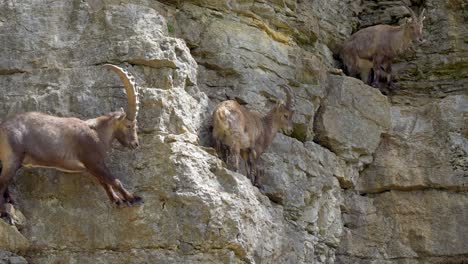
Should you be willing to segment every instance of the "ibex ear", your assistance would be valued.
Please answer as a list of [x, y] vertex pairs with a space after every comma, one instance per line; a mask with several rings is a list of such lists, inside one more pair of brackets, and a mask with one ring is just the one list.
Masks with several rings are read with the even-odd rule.
[[404, 18], [403, 18], [402, 23], [400, 19], [400, 25], [404, 26], [410, 24], [410, 18], [406, 17]]
[[276, 103], [276, 108], [279, 109], [280, 107], [285, 105], [285, 102], [282, 100], [277, 100]]
[[123, 120], [126, 116], [126, 114], [123, 108], [121, 108], [120, 111], [121, 113], [117, 116], [116, 117], [119, 121]]
[[119, 121], [121, 121], [125, 119], [126, 117], [126, 113], [122, 113], [118, 118]]

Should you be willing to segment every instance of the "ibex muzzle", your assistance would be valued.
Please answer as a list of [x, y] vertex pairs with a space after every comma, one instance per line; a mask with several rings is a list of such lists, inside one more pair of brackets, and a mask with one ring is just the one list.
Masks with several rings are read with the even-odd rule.
[[121, 109], [122, 115], [118, 117], [118, 118], [120, 122], [116, 124], [118, 126], [115, 131], [115, 137], [118, 141], [121, 144], [126, 147], [133, 149], [137, 148], [139, 145], [139, 141], [138, 137], [137, 132], [138, 127], [136, 121], [133, 121], [126, 119], [126, 115], [122, 108], [122, 111]]
[[139, 143], [137, 134], [138, 92], [134, 77], [124, 69], [114, 65], [105, 64], [117, 73], [124, 85], [127, 94], [128, 108], [127, 114], [122, 110], [84, 121], [76, 118], [62, 118], [35, 112], [30, 112], [16, 115], [6, 120], [0, 124], [0, 160], [3, 166], [0, 176], [0, 212], [1, 216], [6, 216], [4, 201], [10, 198], [7, 192], [7, 186], [21, 166], [28, 167], [44, 167], [53, 168], [67, 172], [82, 172], [87, 171], [97, 178], [99, 182], [104, 188], [111, 201], [118, 205], [129, 204], [134, 204], [142, 202], [141, 198], [128, 192], [119, 180], [112, 175], [105, 163], [105, 157], [115, 138], [123, 145], [132, 148], [138, 147]]

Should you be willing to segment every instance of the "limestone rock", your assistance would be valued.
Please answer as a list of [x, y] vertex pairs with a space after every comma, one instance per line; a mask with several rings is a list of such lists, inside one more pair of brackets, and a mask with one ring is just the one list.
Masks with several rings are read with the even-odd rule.
[[[380, 23], [396, 24], [406, 16], [401, 1], [278, 0], [258, 1], [168, 0], [154, 1], [142, 0], [24, 1], [0, 0], [0, 119], [25, 111], [41, 111], [60, 116], [90, 118], [124, 107], [126, 102], [121, 83], [113, 73], [101, 66], [106, 62], [128, 67], [141, 87], [141, 109], [139, 117], [141, 148], [132, 152], [116, 144], [107, 161], [112, 172], [133, 191], [143, 196], [146, 203], [138, 207], [117, 209], [111, 205], [99, 184], [87, 173], [71, 175], [45, 169], [21, 170], [10, 188], [17, 202], [16, 209], [24, 213], [26, 222], [20, 233], [10, 226], [0, 225], [0, 234], [9, 248], [0, 252], [0, 263], [26, 263], [24, 257], [34, 263], [139, 263], [386, 263], [466, 263], [466, 176], [466, 49], [465, 2], [457, 0], [402, 1], [416, 9], [426, 7], [427, 17], [425, 29], [426, 43], [414, 46], [393, 65], [402, 91], [388, 97], [352, 78], [326, 75], [340, 65], [336, 55], [343, 41], [359, 27]], [[227, 98], [236, 99], [250, 109], [264, 113], [285, 96], [280, 84], [291, 85], [296, 98], [293, 134], [289, 137], [280, 133], [261, 159], [260, 189], [254, 188], [245, 176], [228, 170], [210, 147], [210, 115], [214, 105]]]
[[12, 225], [21, 230], [26, 225], [26, 221], [27, 221], [25, 217], [22, 213], [22, 212], [16, 209], [12, 204], [8, 203], [6, 204], [5, 205], [6, 209], [6, 213], [9, 215], [10, 219]]
[[390, 126], [390, 105], [386, 97], [381, 94], [378, 90], [364, 84], [360, 81], [354, 78], [345, 77], [330, 75], [327, 96], [322, 103], [316, 121], [316, 140], [330, 149], [341, 157], [348, 161], [364, 164], [369, 164], [372, 160], [372, 154], [379, 145], [381, 134], [386, 132]]
[[[339, 162], [335, 155], [326, 149], [312, 142], [302, 143], [279, 134], [275, 139], [271, 147], [263, 157], [263, 171], [258, 180], [261, 192], [265, 194], [273, 201], [283, 206], [286, 218], [295, 222], [295, 232], [299, 231], [314, 248], [324, 250], [321, 255], [316, 252], [316, 258], [323, 254], [328, 260], [334, 257], [334, 252], [341, 234], [342, 227], [339, 204], [341, 200], [338, 181], [334, 176], [344, 170], [345, 164]], [[306, 245], [300, 237], [289, 242], [294, 251], [303, 250]], [[295, 258], [284, 258], [282, 262], [288, 262]], [[326, 242], [326, 246], [320, 243], [320, 241]], [[307, 263], [307, 258], [303, 261]]]
[[[229, 12], [225, 10], [219, 11], [208, 10], [200, 6], [183, 2], [173, 21], [175, 34], [186, 39], [193, 55], [199, 65], [199, 86], [211, 99], [212, 107], [224, 99], [236, 99], [243, 103], [248, 104], [248, 108], [265, 114], [277, 101], [285, 98], [284, 92], [278, 87], [283, 84], [289, 84], [293, 89], [296, 99], [296, 110], [294, 118], [294, 137], [302, 141], [312, 140], [313, 136], [313, 121], [321, 99], [325, 93], [325, 87], [320, 84], [326, 79], [326, 60], [319, 54], [302, 49], [293, 42], [283, 42], [271, 36], [271, 32], [251, 21], [259, 21], [263, 24], [269, 24], [270, 18], [265, 18], [255, 12], [264, 12], [256, 9], [251, 10], [249, 5], [233, 4], [232, 8], [236, 7], [242, 9]], [[279, 12], [283, 12], [272, 3], [264, 3]], [[286, 17], [289, 23], [296, 20]], [[286, 29], [279, 27], [279, 33]], [[208, 3], [199, 3], [203, 6]]]
[[[465, 263], [468, 255], [467, 249], [461, 245], [466, 244], [466, 196], [468, 171], [466, 167], [467, 151], [467, 135], [466, 68], [462, 61], [466, 61], [467, 46], [458, 41], [467, 37], [466, 26], [459, 22], [466, 16], [462, 10], [467, 5], [462, 1], [404, 1], [416, 11], [426, 8], [424, 35], [426, 42], [420, 45], [414, 44], [394, 65], [397, 80], [401, 90], [391, 97], [391, 128], [383, 137], [374, 155], [374, 161], [361, 172], [354, 189], [348, 190], [344, 196], [345, 203], [342, 208], [344, 227], [340, 248], [336, 258], [339, 263], [431, 263]], [[365, 7], [361, 16], [363, 26], [381, 23], [394, 24], [408, 14], [402, 10], [401, 1], [364, 1]]]
[[345, 227], [338, 256], [339, 263], [352, 263], [353, 257], [357, 258], [373, 260], [377, 262], [388, 263], [393, 259], [415, 259], [414, 263], [440, 263], [441, 258], [447, 263], [462, 263], [466, 252], [465, 242], [468, 238], [468, 230], [465, 224], [467, 217], [467, 202], [468, 196], [464, 193], [450, 192], [434, 190], [408, 191], [391, 191], [376, 195], [360, 196], [350, 194], [346, 196], [343, 217]]
[[[414, 104], [429, 97], [438, 98], [443, 97], [448, 94], [461, 94], [466, 93], [466, 84], [468, 80], [468, 64], [466, 57], [468, 46], [464, 41], [468, 33], [466, 26], [462, 21], [466, 20], [466, 2], [459, 0], [450, 1], [436, 0], [419, 1], [413, 0], [404, 3], [416, 12], [418, 12], [425, 8], [426, 19], [424, 23], [423, 35], [425, 42], [421, 44], [414, 43], [411, 48], [400, 57], [396, 59], [393, 67], [398, 85], [403, 89], [398, 94], [403, 96], [392, 99], [396, 102], [407, 104]], [[402, 7], [402, 1], [393, 0], [391, 1], [364, 1], [364, 8], [361, 14], [362, 20], [361, 27], [378, 24], [397, 24], [410, 14]]]
[[28, 264], [27, 260], [23, 257], [17, 255], [11, 252], [5, 251], [1, 249], [0, 250], [0, 264]]
[[392, 127], [389, 134], [385, 136], [376, 152], [374, 161], [362, 174], [357, 189], [363, 192], [380, 192], [384, 190], [393, 189], [432, 188], [455, 190], [468, 190], [467, 166], [468, 162], [468, 121], [466, 115], [468, 111], [468, 98], [465, 94], [458, 96], [450, 96], [427, 105], [419, 107], [397, 106], [392, 107]]
[[29, 243], [27, 239], [13, 226], [8, 224], [2, 219], [0, 221], [0, 249], [15, 252], [20, 252], [24, 253], [29, 247]]
[[[160, 3], [143, 4], [85, 1], [75, 4], [71, 1], [36, 6], [30, 1], [23, 1], [16, 6], [7, 4], [0, 6], [3, 13], [15, 11], [19, 15], [3, 23], [8, 42], [0, 61], [2, 94], [1, 118], [23, 111], [41, 111], [61, 116], [94, 117], [125, 106], [125, 96], [119, 80], [100, 64], [110, 62], [127, 65], [141, 87], [141, 106], [139, 120], [141, 147], [135, 151], [129, 151], [116, 145], [107, 161], [112, 172], [126, 185], [145, 199], [145, 204], [138, 207], [117, 209], [111, 205], [102, 189], [89, 174], [68, 174], [46, 169], [21, 170], [11, 187], [19, 202], [18, 207], [28, 219], [22, 232], [34, 249], [25, 254], [36, 263], [62, 262], [67, 263], [140, 263], [144, 262], [183, 263], [274, 263], [287, 262], [306, 263], [313, 259], [322, 262], [333, 260], [341, 228], [339, 206], [335, 201], [339, 199], [339, 187], [332, 175], [322, 175], [327, 193], [317, 200], [301, 193], [307, 201], [300, 208], [284, 207], [273, 203], [253, 186], [245, 176], [226, 170], [222, 162], [199, 145], [212, 105], [197, 84], [197, 65], [184, 41], [167, 36], [169, 27], [157, 10], [163, 10]], [[310, 137], [314, 112], [324, 91], [318, 86], [325, 70], [318, 66], [311, 75], [305, 72], [321, 62], [317, 56], [277, 42], [273, 48], [278, 72], [293, 80], [295, 75], [301, 73], [304, 84], [294, 84], [299, 95], [303, 97], [298, 107], [307, 118], [303, 121]], [[247, 32], [246, 39], [237, 39], [237, 45], [253, 50], [247, 56], [258, 53], [259, 62], [269, 65], [271, 37], [257, 38], [258, 28], [251, 32], [248, 26], [232, 24]], [[306, 65], [298, 70], [288, 61], [291, 54]], [[285, 96], [272, 87], [264, 98], [281, 98]], [[24, 54], [14, 49], [22, 45], [36, 52]], [[243, 63], [232, 59], [223, 61], [239, 66]], [[265, 77], [267, 83], [276, 84], [285, 81], [277, 77], [272, 83]], [[18, 25], [35, 28], [33, 34]], [[245, 42], [250, 37], [257, 37], [254, 43]], [[15, 52], [22, 55], [17, 59], [11, 58]], [[308, 98], [316, 98], [314, 103], [309, 103]], [[304, 253], [294, 254], [290, 248]], [[321, 220], [319, 225], [313, 222], [316, 218]]]

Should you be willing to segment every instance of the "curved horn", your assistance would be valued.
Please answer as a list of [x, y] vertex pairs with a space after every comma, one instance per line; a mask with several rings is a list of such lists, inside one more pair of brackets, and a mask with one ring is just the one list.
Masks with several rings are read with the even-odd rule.
[[413, 20], [417, 18], [417, 16], [411, 8], [405, 5], [404, 7], [410, 12], [411, 16], [413, 19]]
[[126, 118], [131, 121], [135, 121], [138, 114], [139, 106], [138, 88], [136, 85], [135, 79], [133, 75], [128, 71], [122, 68], [112, 64], [107, 64], [103, 65], [106, 66], [113, 70], [119, 77], [123, 83], [126, 92], [128, 105], [128, 109]]
[[425, 19], [424, 15], [425, 11], [425, 9], [424, 7], [419, 16], [419, 18], [421, 21]]
[[291, 110], [293, 106], [293, 93], [290, 87], [286, 85], [282, 85], [281, 87], [285, 92], [287, 97], [286, 104], [286, 108], [290, 109]]

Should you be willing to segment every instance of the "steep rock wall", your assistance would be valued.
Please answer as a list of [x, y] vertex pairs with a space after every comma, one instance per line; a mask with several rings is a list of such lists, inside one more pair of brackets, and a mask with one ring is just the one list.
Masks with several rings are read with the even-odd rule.
[[[339, 263], [465, 263], [468, 259], [468, 253], [465, 246], [468, 240], [467, 220], [468, 160], [468, 125], [467, 118], [468, 108], [467, 43], [463, 41], [468, 33], [466, 23], [460, 23], [467, 20], [467, 5], [462, 1], [446, 1], [428, 0], [424, 1], [403, 1], [417, 12], [426, 9], [426, 17], [424, 33], [425, 43], [415, 46], [399, 59], [394, 67], [397, 73], [397, 82], [402, 90], [391, 97], [391, 128], [383, 137], [374, 155], [374, 160], [360, 175], [353, 190], [346, 190], [344, 195], [343, 220], [345, 226], [338, 256]], [[397, 23], [407, 11], [402, 8], [401, 1], [364, 1], [363, 10], [359, 15], [362, 27], [380, 23]]]
[[[8, 0], [0, 3], [0, 33], [4, 42], [0, 55], [0, 119], [18, 112], [37, 110], [61, 116], [93, 117], [126, 105], [120, 81], [101, 65], [109, 62], [129, 66], [142, 88], [142, 106], [139, 121], [142, 147], [134, 152], [115, 145], [108, 161], [113, 172], [127, 185], [146, 199], [141, 207], [117, 209], [113, 207], [98, 184], [87, 174], [73, 175], [47, 170], [21, 170], [11, 188], [26, 221], [14, 227], [0, 223], [0, 261], [8, 263], [172, 263], [421, 263], [451, 261], [458, 264], [466, 259], [466, 213], [467, 145], [465, 73], [466, 44], [460, 41], [467, 34], [462, 22], [466, 8], [462, 1], [429, 1], [414, 4], [428, 8], [429, 42], [403, 57], [398, 65], [402, 91], [390, 98], [352, 78], [330, 75], [339, 64], [334, 57], [342, 42], [359, 26], [392, 21], [403, 16], [400, 1], [175, 1], [117, 1], [113, 0], [23, 1]], [[215, 104], [227, 98], [234, 98], [263, 113], [284, 95], [278, 84], [292, 85], [296, 99], [294, 131], [290, 137], [279, 134], [262, 159], [264, 172], [260, 179], [261, 190], [252, 186], [245, 176], [229, 171], [209, 147], [210, 113]]]

